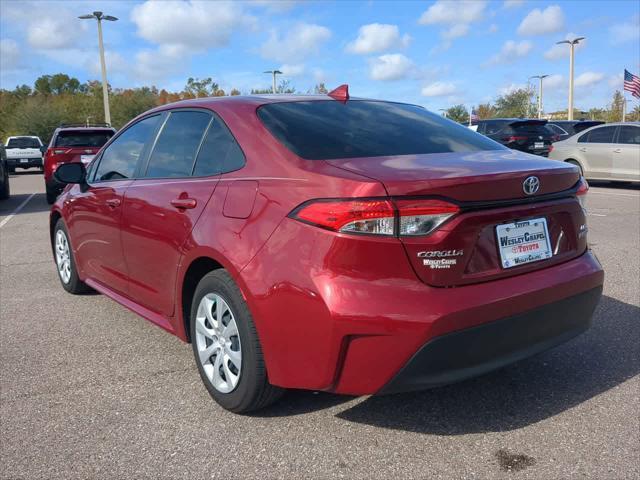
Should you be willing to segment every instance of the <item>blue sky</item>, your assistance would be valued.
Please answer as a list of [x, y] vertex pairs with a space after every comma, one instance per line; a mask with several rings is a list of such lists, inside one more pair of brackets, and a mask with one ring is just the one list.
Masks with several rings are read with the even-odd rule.
[[270, 78], [261, 71], [278, 67], [298, 90], [306, 91], [322, 80], [330, 87], [348, 82], [352, 95], [413, 102], [434, 110], [460, 103], [472, 105], [492, 100], [500, 94], [525, 85], [531, 75], [548, 74], [544, 94], [546, 111], [566, 108], [568, 73], [568, 47], [553, 45], [571, 35], [587, 37], [576, 53], [576, 107], [604, 106], [621, 86], [624, 67], [637, 74], [640, 69], [640, 4], [637, 0], [603, 1], [423, 1], [255, 1], [251, 2], [181, 1], [34, 1], [0, 0], [0, 87], [11, 89], [17, 84], [31, 84], [39, 75], [63, 72], [84, 80], [99, 78], [95, 21], [79, 20], [76, 16], [97, 10], [119, 17], [119, 21], [106, 24], [104, 31], [109, 81], [115, 87], [150, 85], [180, 91], [189, 77], [212, 77], [226, 90], [236, 87], [244, 93], [270, 85]]

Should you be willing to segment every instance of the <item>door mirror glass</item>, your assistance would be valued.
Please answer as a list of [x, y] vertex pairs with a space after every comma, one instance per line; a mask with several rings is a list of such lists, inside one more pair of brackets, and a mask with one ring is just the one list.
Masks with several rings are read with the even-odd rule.
[[68, 163], [60, 165], [56, 170], [53, 177], [59, 182], [65, 184], [81, 184], [85, 183], [86, 175], [86, 171], [83, 164], [74, 162], [75, 163]]

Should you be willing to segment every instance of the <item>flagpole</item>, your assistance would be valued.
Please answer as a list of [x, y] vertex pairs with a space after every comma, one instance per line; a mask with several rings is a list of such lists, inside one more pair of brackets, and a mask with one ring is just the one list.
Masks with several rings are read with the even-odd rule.
[[[623, 96], [622, 115], [622, 122], [624, 123], [626, 119], [626, 97], [624, 79], [624, 73], [623, 76], [623, 87], [622, 92]], [[626, 68], [625, 71], [626, 73]]]

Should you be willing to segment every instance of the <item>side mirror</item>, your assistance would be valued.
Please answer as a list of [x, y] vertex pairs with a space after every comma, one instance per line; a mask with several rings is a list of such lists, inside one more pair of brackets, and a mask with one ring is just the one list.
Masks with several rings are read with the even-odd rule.
[[54, 171], [54, 178], [59, 182], [65, 184], [84, 184], [86, 179], [86, 171], [84, 165], [78, 162], [69, 163], [62, 164]]
[[45, 145], [44, 145], [40, 147], [40, 150], [43, 155], [46, 153], [48, 147]]

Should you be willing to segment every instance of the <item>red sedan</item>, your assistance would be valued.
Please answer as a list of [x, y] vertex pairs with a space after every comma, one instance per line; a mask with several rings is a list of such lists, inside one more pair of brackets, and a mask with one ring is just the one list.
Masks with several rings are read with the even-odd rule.
[[203, 98], [163, 106], [142, 114], [114, 135], [86, 169], [80, 162], [58, 166], [56, 180], [68, 184], [52, 208], [50, 228], [53, 251], [62, 287], [74, 294], [94, 288], [192, 345], [201, 378], [214, 399], [227, 410], [244, 412], [261, 408], [278, 398], [285, 388], [311, 389], [355, 395], [389, 393], [429, 388], [476, 376], [559, 344], [588, 329], [605, 280], [600, 264], [588, 248], [584, 202], [587, 186], [575, 167], [512, 150], [415, 105], [350, 98], [344, 88], [327, 96], [270, 96]]

